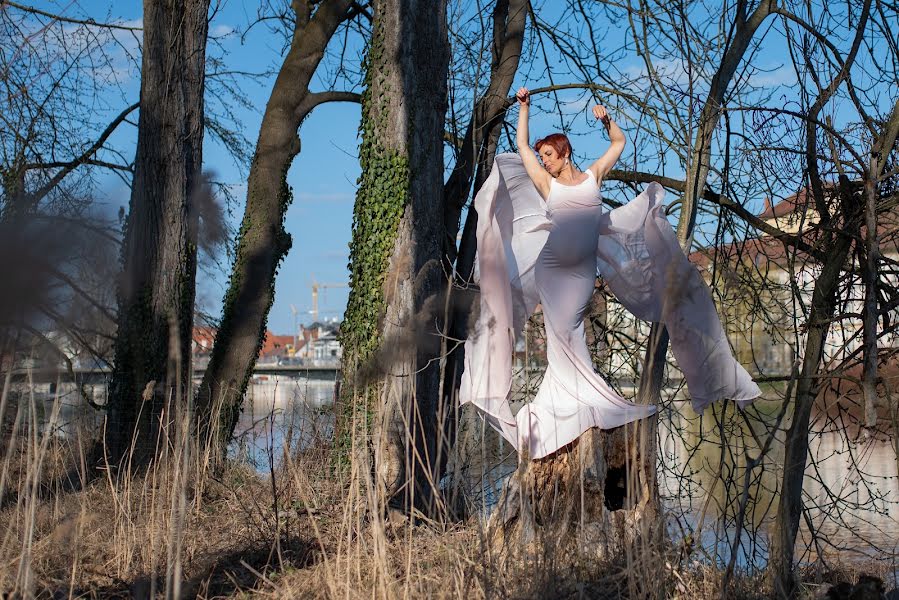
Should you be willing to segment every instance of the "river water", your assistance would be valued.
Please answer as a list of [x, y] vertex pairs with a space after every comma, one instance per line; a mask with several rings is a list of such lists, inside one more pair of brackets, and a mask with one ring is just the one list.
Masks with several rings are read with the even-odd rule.
[[[700, 417], [693, 413], [687, 402], [673, 400], [659, 412], [659, 484], [674, 540], [695, 539], [698, 552], [708, 559], [725, 565], [736, 547], [736, 565], [746, 569], [763, 568], [767, 558], [767, 540], [776, 510], [784, 454], [782, 428], [773, 428], [777, 406], [760, 404], [758, 409], [741, 414], [730, 405], [717, 405]], [[803, 500], [806, 507], [797, 550], [800, 561], [878, 559], [899, 563], [899, 466], [893, 440], [887, 436], [867, 436], [826, 415], [816, 415], [813, 422]], [[333, 434], [334, 382], [276, 377], [252, 382], [230, 453], [253, 464], [261, 473], [278, 464], [286, 448], [292, 453], [329, 440]], [[461, 480], [469, 497], [487, 513], [495, 501], [504, 480], [516, 465], [515, 451], [476, 419], [468, 418], [464, 443], [466, 459]], [[43, 389], [35, 396], [39, 419], [45, 427], [65, 436], [98, 425], [98, 416], [68, 388], [50, 393]], [[746, 462], [756, 459], [769, 431], [776, 431], [767, 452], [746, 477]], [[736, 540], [736, 524], [742, 508], [745, 515], [741, 536]], [[88, 391], [101, 403], [105, 391], [99, 386]], [[8, 429], [12, 416], [9, 409], [4, 417]]]
[[[744, 568], [762, 568], [767, 561], [767, 539], [776, 511], [784, 452], [782, 428], [773, 430], [778, 406], [769, 404], [743, 414], [721, 404], [698, 417], [685, 401], [672, 401], [659, 415], [659, 487], [670, 516], [670, 531], [676, 539], [691, 535], [706, 558], [726, 565], [735, 546], [738, 565]], [[899, 463], [892, 441], [885, 436], [870, 439], [859, 432], [847, 431], [840, 422], [820, 415], [814, 419], [804, 490], [806, 517], [800, 528], [799, 559], [808, 563], [818, 558], [848, 561], [870, 558], [899, 561]], [[279, 455], [287, 430], [293, 429], [294, 449], [327, 440], [333, 430], [333, 414], [328, 410], [333, 394], [333, 383], [282, 380], [255, 383], [251, 392], [252, 403], [244, 412], [239, 427], [244, 455], [265, 466], [272, 445]], [[516, 467], [516, 453], [490, 429], [478, 426], [479, 419], [472, 419], [474, 431], [468, 438], [467, 491], [488, 513], [509, 473]], [[750, 472], [742, 533], [735, 545], [736, 521], [741, 508], [747, 460], [756, 459], [770, 429], [776, 433], [767, 453]]]

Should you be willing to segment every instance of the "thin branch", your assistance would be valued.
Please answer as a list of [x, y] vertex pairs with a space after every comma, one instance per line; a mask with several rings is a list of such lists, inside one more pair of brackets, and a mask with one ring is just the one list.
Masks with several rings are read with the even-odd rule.
[[[133, 165], [124, 165], [96, 159], [82, 160], [80, 164], [85, 165], [96, 166], [113, 170], [123, 171], [133, 173]], [[24, 171], [60, 168], [66, 168], [72, 165], [72, 161], [54, 161], [46, 163], [28, 163], [23, 168]]]
[[[704, 199], [729, 210], [757, 229], [762, 231], [785, 244], [796, 248], [805, 252], [817, 259], [823, 261], [826, 257], [821, 251], [813, 247], [796, 235], [785, 232], [767, 223], [747, 210], [740, 204], [711, 190], [707, 185], [703, 195]], [[671, 178], [649, 173], [613, 169], [606, 175], [605, 180], [635, 183], [644, 183], [657, 182], [663, 186], [683, 193], [686, 188], [686, 182]]]
[[28, 201], [33, 205], [37, 203], [62, 181], [66, 176], [79, 166], [85, 164], [103, 145], [121, 123], [126, 120], [129, 114], [139, 107], [139, 103], [135, 103], [123, 110], [107, 127], [93, 144], [78, 157], [64, 164], [60, 171], [55, 174], [46, 184], [33, 193], [28, 195]]
[[101, 23], [91, 19], [82, 20], [58, 15], [6, 0], [0, 0], [0, 9], [7, 6], [26, 12], [58, 21], [67, 23], [90, 26], [134, 32], [138, 32], [142, 31], [142, 27], [132, 27], [110, 23]]

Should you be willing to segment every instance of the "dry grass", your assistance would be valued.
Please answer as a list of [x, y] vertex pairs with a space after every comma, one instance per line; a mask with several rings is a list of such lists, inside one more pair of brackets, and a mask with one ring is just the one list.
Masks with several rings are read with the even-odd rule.
[[[608, 561], [587, 560], [551, 550], [560, 546], [536, 544], [514, 559], [500, 562], [478, 517], [462, 523], [413, 522], [381, 509], [373, 492], [370, 464], [355, 464], [352, 471], [337, 477], [331, 470], [328, 447], [321, 444], [296, 456], [276, 448], [278, 469], [263, 475], [246, 465], [234, 462], [216, 475], [207, 470], [203, 452], [182, 436], [173, 434], [160, 461], [143, 474], [114, 478], [110, 472], [87, 469], [84, 450], [94, 441], [86, 434], [77, 441], [59, 439], [42, 431], [21, 407], [16, 407], [15, 426], [3, 432], [0, 522], [0, 593], [15, 597], [63, 598], [172, 597], [225, 598], [258, 596], [282, 598], [684, 598], [767, 598], [763, 581], [758, 577], [737, 576], [726, 594], [721, 594], [722, 571], [707, 566], [678, 562], [676, 550], [664, 547], [634, 548]], [[810, 581], [858, 580], [858, 572], [824, 577], [809, 573]], [[810, 595], [823, 588], [810, 584]]]
[[[221, 475], [187, 483], [183, 518], [177, 520], [169, 491], [176, 467], [160, 465], [126, 485], [115, 486], [107, 479], [97, 479], [81, 490], [46, 489], [41, 499], [17, 498], [0, 512], [0, 529], [5, 530], [0, 565], [0, 589], [40, 597], [118, 597], [159, 595], [208, 598], [256, 595], [284, 598], [586, 598], [653, 597], [708, 598], [719, 596], [720, 572], [707, 569], [679, 571], [667, 565], [656, 577], [634, 582], [628, 574], [648, 571], [638, 557], [616, 563], [585, 564], [564, 556], [548, 556], [536, 551], [500, 568], [479, 521], [453, 525], [415, 524], [403, 519], [380, 521], [349, 509], [350, 485], [331, 477], [319, 452], [302, 455], [276, 472], [274, 497], [270, 478], [241, 465], [232, 465]], [[759, 598], [757, 582], [738, 581], [733, 598]], [[48, 462], [61, 462], [62, 443], [47, 452]], [[167, 577], [176, 561], [182, 574], [176, 582]], [[180, 544], [180, 558], [173, 560], [172, 545]]]

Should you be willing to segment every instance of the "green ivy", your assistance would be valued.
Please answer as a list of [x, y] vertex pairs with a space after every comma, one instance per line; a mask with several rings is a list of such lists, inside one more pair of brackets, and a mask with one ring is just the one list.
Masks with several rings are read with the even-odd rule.
[[[409, 168], [407, 156], [383, 143], [391, 134], [388, 121], [389, 112], [383, 101], [388, 88], [385, 73], [384, 51], [380, 27], [375, 27], [365, 61], [365, 88], [362, 96], [361, 143], [358, 154], [361, 168], [354, 209], [352, 235], [348, 268], [350, 272], [350, 294], [341, 332], [344, 372], [350, 380], [354, 371], [371, 360], [380, 342], [380, 321], [386, 307], [383, 289], [401, 218], [409, 196]], [[363, 422], [370, 431], [374, 400], [378, 395], [376, 385], [369, 385], [360, 390], [349, 382], [342, 391], [342, 407], [336, 453], [338, 465], [346, 464], [353, 437], [361, 428]]]

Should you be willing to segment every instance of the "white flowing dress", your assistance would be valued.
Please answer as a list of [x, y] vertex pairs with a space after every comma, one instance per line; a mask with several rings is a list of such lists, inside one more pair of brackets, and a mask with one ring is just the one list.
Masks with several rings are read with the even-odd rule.
[[[568, 186], [553, 180], [548, 200], [544, 202], [526, 172], [518, 154], [498, 154], [491, 173], [474, 200], [478, 216], [475, 278], [480, 288], [480, 312], [465, 344], [465, 361], [460, 390], [460, 403], [472, 402], [507, 441], [531, 458], [545, 457], [577, 438], [590, 427], [610, 429], [655, 413], [655, 406], [626, 402], [593, 368], [585, 337], [583, 320], [592, 296], [598, 271], [623, 307], [642, 320], [663, 322], [667, 327], [673, 353], [686, 380], [693, 407], [699, 412], [716, 399], [732, 399], [743, 405], [760, 395], [760, 390], [742, 366], [734, 359], [707, 286], [683, 253], [663, 210], [664, 189], [655, 182], [629, 204], [605, 213], [598, 184], [591, 172], [581, 184]], [[515, 342], [538, 302], [542, 304], [547, 344], [547, 369], [535, 398], [513, 415], [509, 402]]]

